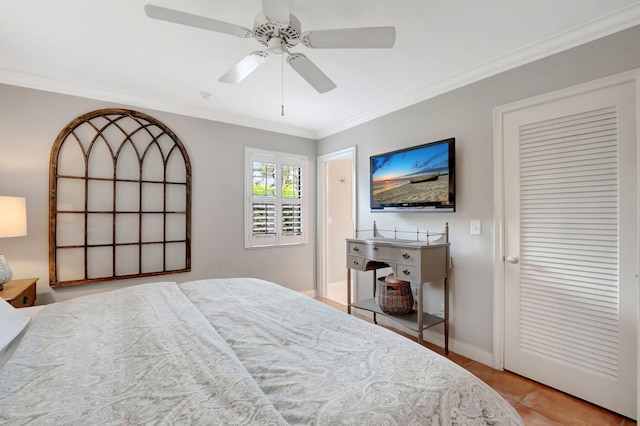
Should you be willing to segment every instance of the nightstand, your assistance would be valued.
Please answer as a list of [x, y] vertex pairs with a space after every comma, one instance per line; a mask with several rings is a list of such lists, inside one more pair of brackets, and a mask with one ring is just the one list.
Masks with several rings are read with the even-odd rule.
[[27, 307], [32, 306], [36, 299], [36, 284], [39, 278], [30, 278], [26, 279], [12, 280], [4, 284], [4, 289], [0, 292], [0, 296], [6, 301], [16, 308]]

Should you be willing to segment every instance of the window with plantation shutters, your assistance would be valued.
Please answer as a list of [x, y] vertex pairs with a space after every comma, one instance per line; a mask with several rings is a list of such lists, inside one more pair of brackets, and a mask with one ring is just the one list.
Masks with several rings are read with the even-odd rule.
[[245, 247], [265, 247], [282, 245], [299, 244], [306, 242], [305, 217], [306, 213], [305, 200], [305, 178], [307, 158], [303, 156], [247, 148], [245, 153], [246, 171]]

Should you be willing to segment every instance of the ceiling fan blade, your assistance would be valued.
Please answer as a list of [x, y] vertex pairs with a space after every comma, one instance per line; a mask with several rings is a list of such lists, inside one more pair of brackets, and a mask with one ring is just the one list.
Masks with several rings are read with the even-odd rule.
[[304, 55], [299, 53], [293, 53], [287, 59], [287, 61], [293, 69], [320, 93], [325, 93], [337, 87], [335, 83], [328, 78], [319, 68]]
[[191, 14], [158, 6], [147, 4], [145, 7], [145, 13], [151, 18], [175, 23], [198, 28], [246, 38], [253, 35], [251, 30], [232, 24], [201, 16]]
[[396, 33], [395, 27], [389, 26], [387, 27], [373, 27], [312, 31], [304, 32], [301, 37], [302, 43], [308, 47], [313, 48], [389, 48], [393, 47], [395, 43]]
[[235, 84], [241, 81], [254, 71], [270, 57], [268, 51], [263, 52], [261, 51], [256, 51], [248, 55], [228, 71], [221, 77], [219, 79], [220, 82]]
[[262, 0], [263, 13], [269, 20], [284, 24], [289, 24], [290, 6], [290, 0]]

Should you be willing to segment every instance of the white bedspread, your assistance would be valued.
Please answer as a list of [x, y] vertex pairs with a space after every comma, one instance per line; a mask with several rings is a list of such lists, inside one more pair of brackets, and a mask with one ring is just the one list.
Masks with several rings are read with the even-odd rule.
[[221, 337], [173, 283], [154, 283], [81, 298], [46, 306], [34, 321], [17, 350], [0, 372], [0, 422], [13, 425], [30, 424], [73, 425], [222, 424], [285, 424], [283, 420]]
[[523, 424], [512, 406], [493, 390], [455, 363], [393, 332], [355, 318], [295, 292], [265, 281], [253, 279], [201, 280], [179, 285], [185, 294], [205, 315], [231, 347], [266, 395], [288, 423], [306, 425], [314, 424], [365, 425], [518, 425]]
[[493, 390], [459, 366], [401, 336], [338, 311], [312, 299], [272, 283], [255, 279], [220, 279], [177, 284], [173, 283], [148, 284], [49, 305], [35, 318], [15, 353], [0, 371], [0, 424], [68, 424], [87, 425], [120, 424], [277, 425], [281, 424], [332, 425], [523, 425], [513, 408]]

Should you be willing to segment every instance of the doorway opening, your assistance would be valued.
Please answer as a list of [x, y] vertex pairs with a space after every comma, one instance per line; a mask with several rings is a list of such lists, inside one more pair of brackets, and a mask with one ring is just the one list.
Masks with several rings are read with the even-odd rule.
[[329, 299], [346, 306], [347, 300], [346, 239], [355, 236], [355, 183], [355, 147], [345, 149], [318, 157], [318, 197], [319, 212], [318, 229], [318, 296]]

